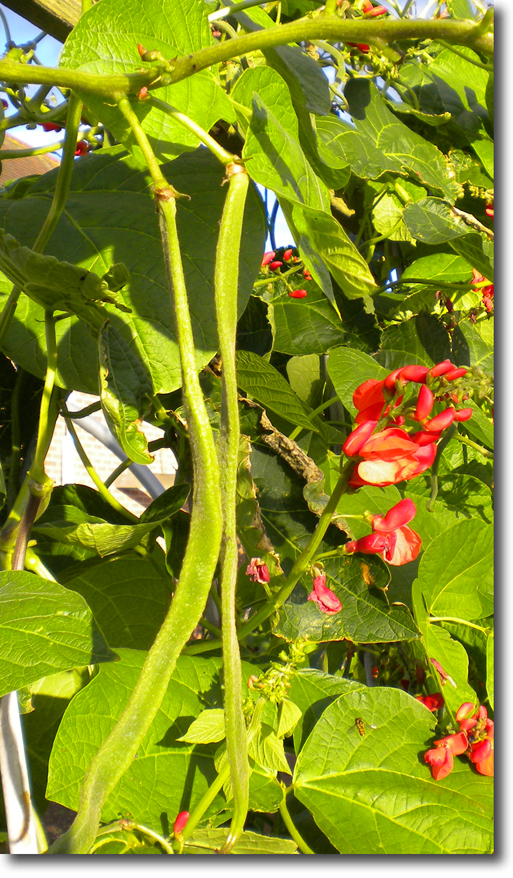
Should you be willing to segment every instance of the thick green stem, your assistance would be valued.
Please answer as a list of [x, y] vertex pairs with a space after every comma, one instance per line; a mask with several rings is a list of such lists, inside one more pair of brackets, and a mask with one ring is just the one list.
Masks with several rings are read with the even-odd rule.
[[[479, 26], [466, 21], [444, 20], [396, 20], [372, 21], [363, 19], [355, 20], [343, 20], [334, 16], [321, 16], [312, 19], [295, 21], [242, 36], [178, 59], [172, 71], [164, 73], [166, 85], [180, 81], [212, 65], [259, 50], [301, 41], [318, 39], [367, 43], [381, 48], [398, 40], [442, 39], [452, 44], [468, 46], [487, 55], [493, 55], [493, 35], [479, 32]], [[162, 85], [160, 68], [154, 68], [138, 74], [104, 76], [63, 68], [50, 68], [4, 60], [0, 64], [0, 80], [20, 84], [45, 84], [98, 95], [116, 102], [128, 94], [137, 94], [143, 86], [156, 87]]]
[[[180, 653], [198, 623], [207, 600], [219, 553], [221, 538], [221, 512], [218, 462], [213, 437], [200, 386], [195, 359], [195, 348], [176, 224], [176, 203], [171, 189], [162, 177], [154, 155], [150, 168], [157, 190], [157, 203], [164, 255], [173, 302], [181, 364], [184, 401], [187, 415], [193, 465], [194, 487], [189, 537], [178, 584], [170, 608], [144, 663], [141, 673], [126, 708], [91, 762], [83, 782], [77, 816], [70, 830], [51, 847], [50, 853], [86, 854], [94, 841], [101, 817], [102, 809], [110, 794], [133, 760], [161, 704]], [[137, 118], [133, 126], [140, 145], [145, 139]], [[147, 141], [144, 149], [152, 151]]]
[[229, 833], [221, 853], [228, 853], [242, 833], [249, 805], [249, 768], [245, 724], [242, 706], [242, 679], [241, 662], [236, 623], [236, 589], [238, 562], [237, 531], [236, 527], [237, 481], [240, 429], [235, 354], [239, 257], [245, 203], [250, 179], [243, 165], [233, 162], [227, 168], [229, 183], [218, 238], [215, 273], [215, 299], [219, 341], [222, 360], [222, 403], [219, 453], [222, 476], [223, 532], [221, 559], [221, 599], [225, 719], [227, 749], [231, 771], [234, 809]]

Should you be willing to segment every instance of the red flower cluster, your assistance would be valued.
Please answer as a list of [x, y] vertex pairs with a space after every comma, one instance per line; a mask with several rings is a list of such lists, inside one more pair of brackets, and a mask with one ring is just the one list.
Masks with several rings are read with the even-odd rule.
[[373, 533], [357, 540], [348, 542], [344, 546], [345, 554], [353, 554], [359, 552], [370, 554], [379, 554], [385, 561], [393, 566], [399, 566], [407, 563], [415, 559], [419, 553], [421, 546], [421, 540], [417, 533], [407, 526], [416, 514], [415, 504], [409, 499], [404, 499], [390, 509], [385, 516], [375, 515], [370, 516], [369, 520], [372, 526]]
[[313, 581], [313, 592], [308, 596], [307, 600], [315, 602], [321, 611], [327, 614], [332, 615], [338, 613], [342, 608], [341, 602], [335, 594], [326, 585], [326, 578], [325, 574], [319, 574]]
[[[384, 486], [408, 480], [425, 471], [433, 464], [436, 454], [436, 444], [443, 430], [448, 428], [453, 422], [466, 420], [472, 416], [472, 408], [456, 410], [452, 405], [430, 418], [436, 399], [433, 387], [437, 390], [465, 375], [468, 370], [464, 367], [457, 368], [448, 359], [431, 367], [413, 365], [394, 370], [384, 380], [370, 379], [359, 386], [353, 394], [353, 402], [358, 411], [355, 428], [343, 444], [343, 451], [349, 457], [358, 456], [364, 459], [356, 465], [349, 483], [350, 487], [356, 488], [366, 484]], [[404, 414], [394, 413], [394, 409], [402, 404], [407, 386], [410, 382], [421, 385], [417, 398], [403, 406]], [[403, 426], [408, 417], [422, 428], [408, 432]], [[383, 428], [374, 432], [378, 425]]]
[[270, 575], [266, 564], [259, 558], [252, 558], [246, 569], [246, 575], [249, 576], [250, 580], [262, 584], [267, 584], [270, 580]]
[[474, 713], [474, 705], [468, 702], [461, 705], [456, 714], [456, 720], [459, 726], [460, 732], [445, 737], [434, 742], [435, 746], [424, 754], [424, 761], [430, 765], [433, 778], [439, 780], [447, 776], [453, 768], [454, 756], [466, 754], [474, 765], [480, 774], [493, 777], [494, 771], [493, 741], [494, 737], [494, 722], [488, 718], [486, 706], [481, 706]]
[[[487, 279], [475, 269], [472, 269], [473, 277], [473, 283], [479, 286], [479, 290], [482, 295], [482, 303], [488, 313], [492, 312], [494, 305], [493, 301], [494, 297], [494, 284], [487, 283]], [[483, 286], [480, 284], [486, 284]]]

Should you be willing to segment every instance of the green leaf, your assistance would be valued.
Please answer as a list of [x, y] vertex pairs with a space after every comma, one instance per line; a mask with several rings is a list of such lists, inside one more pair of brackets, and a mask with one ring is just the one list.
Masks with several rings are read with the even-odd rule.
[[[108, 822], [128, 813], [137, 821], [161, 833], [163, 824], [172, 827], [175, 818], [185, 802], [191, 812], [216, 778], [212, 746], [187, 744], [176, 740], [181, 734], [185, 734], [193, 719], [206, 707], [219, 707], [222, 700], [219, 678], [222, 660], [182, 656], [178, 660], [162, 704], [131, 766], [111, 794], [102, 812], [102, 821]], [[66, 712], [60, 726], [50, 760], [48, 797], [72, 809], [77, 809], [81, 782], [91, 760], [123, 711], [138, 678], [146, 653], [132, 650], [120, 650], [121, 661], [104, 673], [103, 667], [91, 683], [74, 698]], [[224, 798], [218, 797], [207, 814], [213, 814], [225, 807]]]
[[444, 700], [449, 710], [454, 714], [462, 703], [469, 701], [477, 704], [478, 698], [475, 692], [468, 683], [468, 655], [463, 645], [452, 638], [447, 630], [437, 624], [427, 624], [423, 640], [427, 655], [431, 659], [436, 659], [453, 682], [448, 680], [443, 683], [433, 667], [431, 671], [438, 684], [439, 689], [443, 687]]
[[343, 404], [353, 416], [357, 412], [352, 402], [352, 397], [355, 390], [360, 384], [371, 378], [381, 380], [385, 378], [389, 371], [382, 366], [366, 353], [346, 347], [340, 347], [329, 352], [327, 369], [336, 393]]
[[444, 194], [452, 202], [458, 196], [458, 189], [451, 177], [443, 154], [432, 144], [408, 128], [388, 109], [377, 88], [367, 78], [354, 78], [347, 81], [344, 94], [349, 104], [349, 111], [353, 119], [352, 124], [339, 120], [339, 132], [335, 137], [357, 177], [377, 179], [387, 172], [413, 176], [416, 181]]
[[23, 687], [55, 672], [97, 663], [115, 661], [116, 655], [109, 648], [95, 625], [91, 611], [82, 597], [56, 583], [41, 579], [30, 573], [20, 571], [0, 572], [0, 627], [3, 631], [0, 650], [0, 695]]
[[85, 570], [67, 582], [67, 588], [82, 595], [90, 607], [96, 623], [106, 640], [113, 648], [122, 647], [137, 649], [150, 649], [168, 610], [173, 586], [171, 578], [166, 575], [165, 570], [161, 572], [151, 561], [132, 555], [133, 556], [107, 559], [102, 563]]
[[239, 387], [246, 392], [249, 397], [256, 400], [267, 409], [276, 413], [294, 425], [299, 425], [317, 432], [317, 429], [308, 418], [306, 407], [294, 392], [284, 377], [272, 366], [265, 360], [252, 352], [244, 351], [237, 351], [237, 379]]
[[438, 535], [460, 522], [467, 520], [476, 521], [484, 531], [493, 522], [493, 497], [490, 488], [478, 479], [464, 473], [450, 472], [438, 475], [438, 493], [437, 498], [428, 512], [427, 507], [431, 494], [431, 479], [429, 474], [417, 477], [406, 484], [402, 493], [415, 502], [417, 512], [411, 526], [420, 535], [425, 551]]
[[298, 706], [302, 713], [302, 717], [299, 721], [294, 731], [294, 745], [298, 754], [325, 709], [339, 696], [346, 693], [365, 689], [363, 684], [334, 675], [327, 674], [312, 668], [306, 668], [298, 671], [292, 678], [288, 693], [290, 699]]
[[447, 0], [447, 8], [452, 18], [463, 20], [476, 20], [476, 15], [472, 7], [470, 0]]
[[287, 774], [291, 774], [290, 768], [285, 756], [283, 740], [279, 738], [271, 727], [264, 723], [262, 723], [256, 735], [249, 743], [248, 748], [248, 752], [251, 758], [260, 766], [270, 771], [279, 771]]
[[279, 718], [277, 732], [278, 738], [290, 736], [298, 723], [302, 718], [302, 711], [294, 702], [288, 699], [284, 699], [279, 706]]
[[454, 239], [449, 243], [454, 251], [465, 258], [469, 265], [477, 270], [492, 282], [494, 278], [494, 249], [493, 242], [476, 233], [472, 233]]
[[473, 140], [472, 147], [480, 160], [484, 169], [493, 182], [494, 176], [494, 143], [490, 140], [483, 139], [474, 141]]
[[[456, 760], [452, 775], [439, 782], [433, 782], [429, 768], [418, 755], [424, 749], [428, 749], [434, 726], [434, 718], [419, 702], [399, 690], [380, 687], [344, 694], [325, 710], [299, 755], [293, 780], [295, 795], [312, 813], [316, 822], [341, 854], [347, 855], [492, 853], [491, 780], [474, 774], [466, 760]], [[362, 738], [354, 725], [357, 717], [363, 720], [365, 733]]]
[[185, 483], [173, 485], [164, 491], [159, 497], [155, 498], [143, 512], [139, 519], [141, 523], [153, 522], [158, 523], [168, 519], [177, 513], [184, 505], [190, 493], [190, 485]]
[[438, 245], [468, 234], [469, 227], [462, 219], [452, 212], [450, 205], [445, 201], [439, 198], [427, 197], [406, 206], [404, 213], [404, 221], [411, 235], [415, 238], [427, 244]]
[[286, 292], [275, 298], [269, 306], [270, 317], [275, 329], [274, 350], [293, 355], [323, 354], [330, 348], [343, 342], [345, 334], [342, 322], [335, 309], [319, 289], [309, 287], [308, 296], [302, 300], [290, 298]]
[[[121, 9], [117, 0], [102, 0], [102, 5], [88, 10], [87, 19], [81, 18], [68, 38], [60, 57], [61, 66], [99, 75], [106, 75], [134, 73], [137, 68], [150, 68], [155, 66], [141, 62], [136, 43], [142, 42], [147, 50], [159, 50], [167, 60], [171, 60], [213, 45], [205, 4], [200, 0], [174, 0], [172, 8], [165, 8], [156, 0], [134, 0], [128, 9]], [[217, 81], [217, 68], [195, 74], [194, 81], [188, 79], [158, 90], [158, 97], [189, 117], [207, 131], [221, 118], [234, 121], [234, 114], [230, 103]], [[185, 150], [196, 149], [199, 140], [190, 131], [162, 111], [151, 107], [151, 102], [135, 101], [133, 106], [156, 154], [174, 158]], [[134, 140], [129, 127], [113, 101], [106, 101], [83, 92], [81, 97], [90, 113], [102, 121], [117, 140], [133, 145]]]
[[104, 415], [111, 431], [129, 458], [138, 464], [148, 464], [153, 462], [153, 457], [149, 454], [147, 440], [140, 425], [149, 412], [153, 395], [151, 378], [137, 355], [111, 325], [108, 321], [100, 331], [99, 344], [99, 362], [100, 398]]
[[274, 634], [290, 641], [303, 638], [316, 642], [335, 641], [345, 639], [360, 643], [391, 642], [418, 638], [418, 630], [406, 607], [390, 606], [384, 592], [390, 579], [387, 566], [377, 556], [349, 556], [341, 560], [328, 558], [325, 565], [328, 586], [341, 601], [342, 608], [338, 613], [331, 615], [324, 614], [315, 603], [306, 599], [311, 586], [297, 586], [290, 598], [279, 610], [278, 620], [274, 627]]
[[[297, 853], [297, 844], [291, 840], [265, 836], [245, 830], [229, 854], [252, 855], [266, 854], [271, 855], [288, 855]], [[183, 854], [191, 854], [196, 855], [217, 853], [227, 839], [227, 829], [196, 829], [191, 837], [184, 846]]]
[[429, 366], [451, 357], [450, 339], [444, 324], [437, 316], [424, 311], [418, 315], [400, 323], [388, 327], [382, 334], [381, 341], [381, 349], [376, 356], [377, 360], [390, 371], [410, 363]]
[[486, 665], [487, 669], [486, 680], [486, 689], [489, 702], [493, 711], [494, 707], [494, 632], [492, 631], [487, 638], [486, 649]]
[[101, 558], [119, 551], [125, 551], [138, 545], [146, 534], [150, 533], [156, 527], [153, 522], [131, 525], [114, 525], [92, 517], [70, 507], [65, 507], [65, 519], [36, 524], [34, 530], [36, 534], [41, 534], [57, 541], [83, 546], [95, 550]]
[[[488, 72], [477, 66], [471, 61], [481, 62], [479, 55], [471, 49], [458, 45], [458, 56], [448, 48], [438, 53], [434, 59], [425, 64], [416, 60], [405, 63], [401, 69], [401, 80], [414, 91], [421, 111], [430, 114], [451, 113], [452, 121], [447, 131], [450, 136], [464, 143], [474, 139], [483, 126], [488, 117], [485, 95], [488, 78]], [[462, 59], [461, 54], [466, 55], [469, 60]], [[431, 49], [437, 49], [436, 44], [432, 44]]]
[[[69, 260], [71, 254], [82, 275], [86, 269], [104, 276], [114, 260], [123, 262], [130, 273], [130, 283], [117, 295], [132, 312], [124, 313], [109, 304], [102, 306], [112, 325], [135, 352], [152, 376], [154, 392], [170, 392], [182, 385], [175, 326], [154, 204], [149, 187], [152, 180], [120, 146], [87, 157], [75, 164], [66, 208], [46, 249], [60, 261]], [[177, 210], [178, 233], [185, 254], [184, 266], [195, 340], [198, 371], [211, 359], [218, 347], [213, 287], [217, 230], [225, 199], [222, 167], [207, 149], [200, 149], [162, 167], [178, 189], [192, 197], [180, 200]], [[97, 338], [83, 322], [71, 317], [57, 322], [58, 360], [57, 384], [62, 387], [98, 395], [98, 363]], [[46, 348], [43, 309], [22, 295], [3, 345], [4, 352], [25, 370], [44, 378], [46, 367]], [[0, 200], [0, 223], [23, 245], [31, 246], [44, 221], [55, 185], [56, 171], [41, 176], [27, 197], [15, 202]], [[238, 314], [243, 312], [259, 270], [266, 232], [260, 198], [251, 186], [246, 205], [239, 269]], [[0, 308], [11, 289], [11, 283], [0, 277]]]
[[476, 619], [489, 615], [493, 608], [493, 535], [491, 526], [485, 526], [479, 521], [472, 519], [454, 525], [437, 536], [423, 554], [419, 568], [419, 579], [429, 612], [434, 616], [451, 616], [469, 620]]
[[225, 727], [224, 710], [215, 708], [202, 711], [189, 727], [186, 733], [176, 740], [190, 743], [202, 743], [207, 744], [222, 741], [226, 736]]
[[322, 391], [324, 382], [321, 376], [321, 365], [319, 356], [315, 355], [306, 355], [302, 356], [295, 356], [288, 360], [286, 367], [288, 379], [291, 386], [294, 391], [309, 408], [315, 408], [320, 404]]
[[459, 364], [479, 367], [489, 374], [493, 375], [494, 369], [494, 353], [493, 338], [488, 341], [484, 339], [478, 330], [467, 320], [461, 320], [453, 333], [452, 344], [455, 361]]
[[[455, 283], [472, 280], [472, 274], [467, 262], [461, 257], [453, 254], [438, 252], [420, 258], [411, 263], [405, 270], [401, 276], [401, 280], [408, 280], [409, 278], [424, 279], [431, 285], [435, 286], [437, 282]], [[411, 292], [422, 288], [422, 282], [412, 288]]]

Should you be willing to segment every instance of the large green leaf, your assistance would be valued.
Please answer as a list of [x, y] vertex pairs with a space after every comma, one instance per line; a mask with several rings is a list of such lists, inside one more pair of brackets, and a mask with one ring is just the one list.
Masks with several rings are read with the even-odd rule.
[[[136, 45], [141, 42], [147, 50], [159, 50], [168, 61], [214, 44], [207, 18], [207, 8], [203, 0], [173, 0], [172, 6], [162, 4], [157, 0], [131, 0], [129, 7], [121, 6], [117, 0], [102, 0], [101, 5], [89, 9], [86, 16], [82, 17], [68, 38], [60, 57], [60, 64], [65, 67], [100, 75], [134, 73], [142, 64]], [[234, 120], [233, 108], [216, 79], [216, 67], [199, 73], [195, 77], [158, 90], [158, 97], [191, 118], [207, 132], [219, 118]], [[160, 110], [151, 107], [149, 102], [136, 101], [132, 107], [139, 118], [155, 152], [166, 157], [175, 157], [186, 150], [194, 149], [198, 144], [197, 137], [182, 125]], [[100, 119], [119, 141], [133, 144], [133, 134], [113, 101], [104, 101], [89, 94], [81, 94], [85, 104], [93, 115]]]
[[417, 514], [411, 525], [421, 536], [424, 550], [440, 534], [459, 522], [471, 519], [477, 521], [485, 532], [493, 520], [493, 497], [490, 488], [480, 480], [464, 473], [449, 472], [438, 475], [438, 492], [436, 500], [427, 508], [432, 492], [431, 478], [429, 474], [422, 475], [408, 482], [403, 489], [404, 496], [413, 500], [416, 506]]
[[[132, 312], [124, 314], [112, 305], [103, 306], [114, 327], [139, 356], [151, 376], [155, 392], [167, 392], [181, 386], [180, 366], [172, 308], [154, 205], [149, 189], [150, 178], [120, 146], [105, 153], [89, 156], [75, 164], [66, 208], [47, 247], [48, 253], [103, 276], [113, 262], [124, 262], [130, 274], [130, 282], [117, 296]], [[218, 346], [213, 293], [213, 279], [218, 225], [224, 204], [223, 171], [207, 149], [200, 149], [162, 167], [177, 189], [191, 197], [179, 200], [177, 217], [197, 353], [197, 368], [202, 368], [211, 358]], [[97, 342], [86, 325], [74, 318], [59, 320], [56, 327], [58, 343], [58, 385], [98, 394], [98, 365]], [[22, 295], [3, 345], [6, 354], [28, 371], [43, 377], [46, 369], [43, 309]], [[31, 246], [44, 221], [55, 186], [56, 172], [52, 171], [39, 178], [25, 198], [15, 201], [0, 200], [0, 224], [22, 244]], [[260, 265], [265, 237], [263, 214], [259, 197], [252, 189], [248, 194], [242, 238], [239, 280], [239, 315], [244, 310]], [[0, 277], [0, 305], [11, 290], [11, 283]]]
[[310, 288], [306, 299], [292, 299], [285, 293], [273, 300], [269, 307], [269, 316], [275, 330], [273, 350], [293, 355], [321, 354], [336, 345], [340, 345], [345, 339], [344, 326], [338, 314], [320, 290]]
[[[294, 778], [294, 794], [310, 809], [319, 827], [342, 854], [378, 855], [389, 854], [464, 854], [492, 853], [492, 779], [477, 776], [466, 760], [456, 760], [452, 775], [436, 783], [418, 753], [429, 748], [434, 726], [434, 718], [419, 702], [397, 689], [375, 688], [344, 694], [325, 710], [299, 755]], [[356, 718], [363, 720], [365, 733], [362, 738], [355, 725]]]
[[90, 607], [97, 625], [110, 646], [149, 650], [163, 621], [171, 599], [172, 579], [148, 560], [133, 555], [128, 557], [108, 559], [67, 581], [67, 588], [82, 595]]
[[308, 417], [306, 406], [297, 396], [283, 376], [265, 360], [252, 352], [240, 351], [237, 354], [237, 378], [238, 384], [247, 394], [250, 398], [256, 400], [266, 408], [278, 414], [294, 425], [300, 425], [310, 430], [317, 430]]
[[442, 153], [433, 145], [407, 127], [388, 109], [377, 88], [366, 78], [349, 79], [344, 89], [353, 123], [339, 121], [339, 132], [331, 138], [336, 140], [355, 174], [359, 177], [377, 179], [386, 172], [412, 176], [415, 180], [437, 191], [441, 190], [450, 201], [454, 201], [458, 194], [458, 188], [450, 176], [448, 166]]
[[382, 366], [366, 353], [346, 347], [341, 347], [330, 351], [328, 359], [328, 373], [338, 397], [351, 414], [355, 414], [356, 410], [352, 402], [352, 397], [355, 390], [360, 384], [371, 378], [381, 380], [385, 378], [389, 371]]
[[247, 119], [239, 113], [241, 124], [247, 135], [243, 155], [248, 161], [248, 172], [259, 183], [277, 194], [301, 254], [325, 294], [333, 301], [333, 294], [327, 269], [331, 272], [345, 293], [351, 297], [367, 295], [374, 286], [374, 280], [365, 261], [340, 225], [331, 214], [328, 188], [314, 172], [300, 145], [298, 123], [288, 88], [282, 78], [272, 70], [260, 67], [245, 71], [234, 88], [234, 99], [252, 110], [251, 120], [246, 131]]
[[418, 315], [400, 323], [390, 325], [382, 334], [382, 340], [381, 349], [376, 356], [377, 360], [390, 371], [408, 364], [417, 364], [429, 366], [451, 357], [450, 339], [444, 324], [436, 316], [424, 311]]
[[[452, 123], [450, 129], [451, 135], [455, 130], [460, 140], [463, 134], [464, 142], [476, 137], [488, 115], [485, 94], [489, 73], [480, 66], [481, 59], [478, 54], [471, 49], [460, 46], [456, 55], [451, 49], [444, 49], [436, 55], [435, 59], [425, 64], [414, 59], [401, 67], [401, 80], [413, 90], [418, 100], [420, 111], [431, 114], [451, 113]], [[461, 54], [467, 55], [468, 59], [462, 58]]]
[[421, 560], [418, 574], [422, 591], [429, 611], [434, 616], [450, 616], [468, 620], [476, 619], [489, 615], [493, 610], [493, 529], [474, 519], [457, 523], [437, 536], [424, 553]]
[[390, 605], [383, 590], [388, 586], [390, 578], [386, 565], [377, 557], [355, 555], [339, 560], [329, 559], [325, 565], [328, 586], [340, 600], [342, 608], [338, 613], [331, 615], [324, 614], [315, 603], [306, 599], [312, 585], [296, 587], [291, 597], [280, 609], [274, 633], [290, 641], [303, 638], [318, 642], [332, 641], [345, 639], [360, 643], [390, 642], [415, 639], [420, 635], [407, 607]]
[[311, 668], [299, 670], [292, 678], [288, 692], [288, 697], [301, 709], [302, 715], [294, 731], [294, 742], [296, 753], [298, 753], [318, 720], [328, 705], [341, 695], [353, 691], [357, 691], [365, 688], [363, 684]]
[[[131, 766], [110, 796], [102, 812], [102, 819], [108, 822], [128, 813], [137, 821], [167, 835], [180, 810], [192, 810], [216, 777], [212, 745], [193, 745], [176, 742], [177, 737], [186, 732], [192, 721], [207, 705], [213, 707], [221, 704], [221, 690], [219, 680], [221, 660], [196, 657], [180, 657], [160, 709]], [[126, 704], [139, 675], [146, 653], [132, 650], [120, 650], [121, 662], [112, 665], [106, 674], [103, 667], [91, 683], [74, 698], [65, 714], [58, 732], [50, 760], [48, 798], [76, 810], [83, 776], [97, 749], [115, 724]], [[218, 797], [212, 806], [211, 813], [221, 810], [225, 801]]]
[[[57, 541], [86, 547], [95, 550], [101, 558], [119, 551], [125, 551], [138, 545], [144, 536], [152, 531], [156, 527], [153, 522], [130, 525], [111, 524], [100, 519], [92, 517], [71, 506], [61, 507], [63, 518], [59, 520], [54, 518], [37, 523], [34, 529], [36, 535], [41, 534]], [[53, 515], [57, 514], [60, 507], [56, 507]]]
[[0, 628], [2, 632], [0, 651], [0, 695], [28, 685], [45, 676], [59, 671], [101, 662], [111, 662], [117, 657], [108, 647], [96, 626], [90, 609], [82, 597], [56, 583], [41, 579], [30, 573], [20, 571], [0, 573]]

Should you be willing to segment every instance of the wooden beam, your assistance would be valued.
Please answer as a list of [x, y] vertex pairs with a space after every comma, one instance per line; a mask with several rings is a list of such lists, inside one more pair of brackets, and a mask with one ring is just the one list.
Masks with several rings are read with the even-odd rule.
[[80, 18], [82, 6], [81, 0], [2, 0], [3, 4], [34, 25], [61, 42], [63, 42]]

